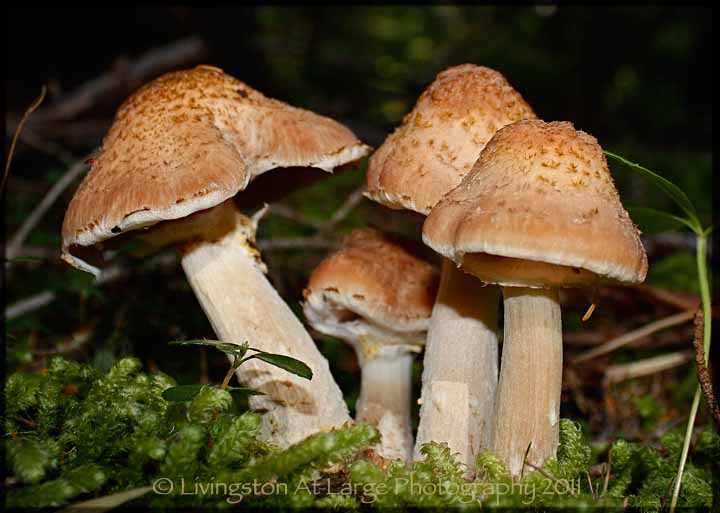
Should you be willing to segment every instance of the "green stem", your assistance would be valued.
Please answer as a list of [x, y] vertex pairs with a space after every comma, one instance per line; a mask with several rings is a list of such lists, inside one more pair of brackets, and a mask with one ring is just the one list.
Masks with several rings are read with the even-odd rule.
[[[700, 288], [702, 305], [704, 318], [703, 345], [705, 353], [705, 363], [707, 367], [709, 360], [709, 353], [711, 337], [712, 312], [711, 308], [710, 285], [708, 278], [706, 255], [706, 244], [707, 240], [705, 234], [701, 232], [697, 237], [696, 249], [698, 277]], [[687, 427], [682, 451], [670, 506], [670, 513], [674, 513], [679, 496], [684, 469], [687, 458], [694, 425], [700, 401], [700, 396], [701, 392], [698, 384], [694, 397]]]
[[226, 389], [233, 375], [239, 366], [242, 362], [241, 360], [238, 364], [238, 358], [234, 356], [233, 362], [224, 379], [220, 388], [224, 390]]

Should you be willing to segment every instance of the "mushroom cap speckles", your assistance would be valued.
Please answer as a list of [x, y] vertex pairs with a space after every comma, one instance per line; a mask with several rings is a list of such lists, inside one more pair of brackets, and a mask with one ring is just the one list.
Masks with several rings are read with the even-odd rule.
[[369, 153], [370, 148], [363, 144], [344, 126], [326, 117], [268, 98], [236, 79], [211, 66], [199, 66], [193, 69], [168, 73], [143, 86], [121, 105], [90, 170], [73, 197], [63, 223], [63, 258], [84, 270], [95, 270], [70, 253], [71, 246], [89, 246], [120, 233], [149, 226], [162, 221], [181, 218], [198, 211], [213, 207], [244, 189], [251, 180], [264, 172], [277, 167], [316, 167], [330, 172], [335, 167], [358, 159]]
[[309, 323], [321, 332], [355, 342], [371, 338], [377, 343], [424, 344], [424, 332], [428, 326], [437, 289], [437, 272], [430, 264], [414, 255], [396, 241], [378, 231], [366, 228], [355, 230], [345, 239], [341, 248], [323, 261], [312, 274], [304, 293], [304, 310]]
[[423, 241], [435, 250], [486, 282], [512, 286], [546, 287], [577, 286], [599, 281], [642, 282], [647, 274], [647, 258], [637, 230], [622, 205], [600, 145], [592, 135], [574, 129], [570, 122], [518, 121], [498, 131], [482, 152], [473, 169], [458, 186], [446, 195], [429, 214], [423, 228]]
[[462, 178], [469, 172], [485, 144], [499, 128], [518, 120], [536, 117], [532, 109], [500, 73], [489, 68], [470, 64], [465, 64], [449, 68], [439, 74], [436, 79], [421, 95], [412, 111], [403, 120], [402, 125], [393, 132], [371, 158], [367, 174], [367, 197], [392, 208], [406, 208], [426, 215], [443, 195], [459, 184]]

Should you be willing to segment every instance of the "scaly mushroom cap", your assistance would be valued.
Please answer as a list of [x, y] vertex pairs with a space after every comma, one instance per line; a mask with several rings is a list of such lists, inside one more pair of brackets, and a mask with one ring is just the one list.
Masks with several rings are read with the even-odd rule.
[[454, 190], [447, 194], [429, 214], [423, 228], [423, 239], [426, 244], [485, 282], [510, 286], [545, 287], [579, 286], [599, 281], [642, 282], [647, 274], [647, 258], [637, 230], [621, 203], [601, 147], [593, 136], [575, 129], [571, 123], [524, 120], [499, 130], [482, 152], [473, 169]]
[[367, 173], [367, 197], [391, 208], [404, 208], [425, 214], [449, 191], [458, 185], [471, 168], [484, 146], [499, 128], [516, 121], [536, 117], [532, 109], [500, 73], [490, 68], [468, 64], [449, 68], [437, 75], [436, 79], [421, 95], [412, 111], [403, 120], [402, 125], [393, 132], [371, 158]]
[[304, 292], [304, 312], [311, 325], [319, 331], [363, 346], [363, 351], [371, 351], [372, 345], [395, 344], [423, 345], [437, 289], [437, 273], [429, 263], [415, 256], [397, 242], [374, 229], [355, 229], [344, 241], [340, 249], [325, 259], [314, 271]]
[[76, 267], [91, 272], [98, 270], [70, 253], [71, 246], [90, 246], [121, 233], [150, 226], [162, 221], [178, 219], [219, 204], [245, 188], [251, 180], [268, 170], [280, 167], [314, 167], [329, 171], [338, 166], [358, 159], [370, 152], [346, 127], [330, 119], [267, 97], [217, 68], [209, 66], [199, 66], [193, 69], [168, 73], [143, 86], [121, 105], [88, 174], [80, 185], [67, 210], [63, 224], [63, 259]]

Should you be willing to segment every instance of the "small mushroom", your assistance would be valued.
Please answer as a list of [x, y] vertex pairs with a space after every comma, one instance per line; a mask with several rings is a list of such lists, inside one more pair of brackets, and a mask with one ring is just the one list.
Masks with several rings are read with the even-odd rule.
[[[442, 71], [419, 98], [414, 108], [371, 158], [367, 174], [367, 197], [394, 209], [409, 209], [424, 215], [469, 172], [487, 142], [499, 128], [518, 120], [536, 117], [531, 108], [500, 73], [487, 67], [464, 64]], [[429, 441], [446, 442], [454, 453], [458, 453], [470, 476], [473, 472], [475, 459], [480, 449], [488, 447], [488, 438], [498, 374], [497, 316], [499, 308], [500, 294], [497, 287], [485, 286], [459, 270], [448, 260], [442, 266], [440, 289], [432, 313], [425, 352], [422, 385], [420, 419], [415, 447], [415, 459], [421, 459], [420, 447]]]
[[592, 135], [574, 129], [572, 123], [525, 120], [510, 125], [498, 131], [482, 152], [471, 173], [431, 211], [423, 227], [423, 241], [484, 282], [501, 285], [504, 296], [504, 336], [494, 424], [491, 437], [492, 448], [506, 464], [513, 476], [521, 475], [525, 460], [537, 466], [555, 455], [558, 444], [561, 383], [562, 379], [562, 330], [558, 288], [592, 286], [605, 282], [642, 282], [647, 274], [647, 258], [637, 230], [621, 203], [600, 145]]
[[378, 428], [383, 438], [376, 451], [385, 458], [407, 461], [412, 453], [412, 433], [410, 413], [412, 361], [423, 345], [437, 287], [437, 275], [432, 266], [386, 235], [372, 229], [356, 229], [345, 239], [341, 248], [323, 261], [312, 274], [305, 292], [304, 312], [309, 324], [320, 332], [347, 341], [355, 349], [361, 369], [361, 389], [356, 409], [356, 420], [372, 424]]
[[98, 275], [100, 269], [88, 261], [89, 253], [111, 240], [141, 239], [151, 249], [173, 244], [180, 251], [182, 267], [199, 301], [220, 340], [236, 343], [248, 342], [266, 351], [288, 355], [306, 362], [315, 374], [311, 382], [255, 359], [239, 368], [238, 379], [244, 384], [267, 394], [250, 398], [253, 409], [268, 411], [263, 418], [263, 435], [284, 447], [318, 431], [341, 425], [350, 419], [341, 392], [331, 375], [327, 363], [303, 326], [264, 276], [265, 267], [253, 242], [259, 216], [249, 219], [240, 213], [232, 199], [256, 177], [274, 168], [287, 168], [287, 175], [301, 167], [314, 167], [327, 171], [365, 156], [369, 150], [344, 126], [328, 118], [271, 99], [212, 66], [200, 66], [193, 69], [169, 73], [142, 87], [122, 104], [96, 158], [69, 205], [62, 227], [62, 259], [78, 268]]

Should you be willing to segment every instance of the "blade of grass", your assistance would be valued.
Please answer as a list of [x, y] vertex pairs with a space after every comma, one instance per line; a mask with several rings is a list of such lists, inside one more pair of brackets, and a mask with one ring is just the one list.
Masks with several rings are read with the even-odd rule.
[[[676, 477], [669, 512], [674, 513], [676, 508], [680, 492], [684, 470], [687, 459], [695, 421], [700, 401], [701, 390], [698, 384], [693, 400]], [[712, 316], [710, 289], [707, 271], [706, 238], [701, 229], [701, 233], [697, 238], [697, 249], [696, 254], [698, 273], [698, 279], [700, 287], [702, 305], [704, 318], [710, 320]], [[703, 345], [705, 352], [705, 364], [708, 365], [709, 361], [709, 352], [711, 340], [711, 329], [712, 321], [704, 322]]]
[[686, 214], [694, 232], [698, 234], [702, 233], [702, 226], [694, 206], [683, 190], [667, 179], [640, 165], [630, 161], [621, 156], [608, 151], [604, 151], [605, 155], [612, 158], [637, 171], [649, 179], [672, 199]]

